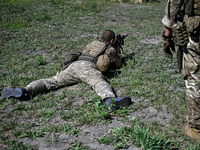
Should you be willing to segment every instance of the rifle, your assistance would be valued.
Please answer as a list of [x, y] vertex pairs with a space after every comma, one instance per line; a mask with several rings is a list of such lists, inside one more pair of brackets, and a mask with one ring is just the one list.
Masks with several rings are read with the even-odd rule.
[[122, 45], [124, 45], [124, 40], [128, 35], [129, 34], [123, 35], [118, 34], [115, 40], [115, 42], [112, 46], [115, 48], [119, 46], [120, 46], [120, 47], [123, 51]]

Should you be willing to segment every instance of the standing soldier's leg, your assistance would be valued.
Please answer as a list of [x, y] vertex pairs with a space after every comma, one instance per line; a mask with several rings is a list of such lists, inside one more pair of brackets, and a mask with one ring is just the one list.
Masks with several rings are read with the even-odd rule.
[[[186, 85], [187, 91], [186, 89], [187, 97], [187, 102], [188, 120], [188, 124], [185, 124], [183, 127], [183, 132], [189, 136], [191, 138], [200, 141], [200, 134], [199, 136], [198, 131], [200, 128], [200, 58], [199, 51], [200, 53], [199, 41], [198, 43], [199, 39], [196, 42], [191, 40], [191, 38], [190, 37], [190, 42], [188, 43], [187, 48], [188, 49], [187, 53], [184, 53], [184, 69], [185, 69], [187, 74]], [[194, 37], [193, 39], [197, 38], [198, 37]]]

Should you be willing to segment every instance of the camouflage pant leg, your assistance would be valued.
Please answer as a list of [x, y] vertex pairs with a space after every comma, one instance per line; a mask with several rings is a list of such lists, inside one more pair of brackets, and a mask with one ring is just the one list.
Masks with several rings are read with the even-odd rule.
[[114, 94], [112, 89], [109, 83], [105, 81], [105, 79], [103, 77], [101, 72], [97, 70], [96, 65], [93, 63], [86, 61], [76, 61], [78, 62], [74, 62], [72, 66], [71, 64], [67, 69], [71, 69], [70, 74], [75, 76], [83, 82], [84, 82], [91, 86], [102, 99], [106, 98], [107, 97], [115, 97], [115, 94]]
[[54, 77], [45, 79], [40, 79], [32, 82], [25, 87], [27, 90], [29, 94], [37, 93], [45, 91], [52, 90], [69, 85], [75, 84], [79, 82], [80, 82], [80, 80], [71, 75], [67, 73], [68, 72], [64, 70], [64, 71], [57, 72], [57, 73]]
[[188, 75], [186, 80], [185, 80], [187, 91], [186, 89], [187, 97], [187, 105], [188, 117], [188, 121], [191, 125], [192, 127], [199, 128], [200, 126], [200, 56], [198, 52], [200, 52], [199, 42], [199, 38], [196, 42], [191, 39], [194, 39], [198, 37], [190, 37], [190, 40], [187, 46], [187, 50], [185, 46], [186, 52], [184, 52], [183, 65], [187, 75]]
[[188, 117], [188, 121], [191, 127], [198, 129], [200, 129], [200, 107], [199, 109], [200, 103], [200, 98], [192, 99], [194, 98], [188, 97], [187, 98], [187, 105]]
[[30, 93], [36, 92], [34, 93], [36, 93], [53, 89], [57, 89], [57, 88], [73, 84], [75, 84], [81, 81], [86, 83], [90, 85], [97, 93], [103, 100], [106, 97], [115, 97], [115, 95], [113, 92], [111, 87], [104, 79], [101, 72], [98, 71], [95, 64], [85, 61], [77, 61], [73, 63], [70, 66], [64, 70], [57, 73], [54, 77], [46, 79], [42, 79], [31, 82], [30, 84], [25, 87], [28, 91]]

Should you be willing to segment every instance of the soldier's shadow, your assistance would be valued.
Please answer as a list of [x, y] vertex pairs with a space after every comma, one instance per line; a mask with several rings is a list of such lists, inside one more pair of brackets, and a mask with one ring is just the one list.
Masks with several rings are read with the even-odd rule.
[[[104, 76], [106, 76], [106, 78], [113, 78], [119, 75], [120, 73], [121, 75], [121, 71], [117, 69], [114, 69], [116, 68], [112, 65], [111, 64], [109, 71], [107, 73], [103, 73]], [[121, 57], [122, 61], [122, 67], [125, 67], [127, 65], [127, 61], [130, 60], [132, 60], [134, 57], [136, 53], [132, 52], [133, 53], [127, 54], [126, 55]]]

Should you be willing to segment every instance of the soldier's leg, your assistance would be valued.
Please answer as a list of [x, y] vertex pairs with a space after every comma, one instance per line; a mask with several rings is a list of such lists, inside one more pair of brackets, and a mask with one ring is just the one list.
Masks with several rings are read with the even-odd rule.
[[[190, 78], [186, 81], [187, 93], [187, 106], [188, 118], [188, 122], [192, 128], [200, 129], [200, 97], [199, 93], [200, 87], [199, 87], [200, 85], [194, 85], [196, 84], [200, 84], [200, 83], [196, 82], [195, 84], [195, 80], [191, 77], [187, 77]], [[191, 81], [192, 79], [193, 81], [193, 82]]]
[[197, 129], [198, 125], [200, 128], [200, 58], [199, 51], [200, 53], [199, 40], [199, 36], [197, 35], [195, 36], [189, 37], [189, 42], [187, 46], [188, 52], [187, 54], [184, 54], [184, 59], [186, 66], [186, 68], [188, 72], [188, 76], [186, 81], [187, 95], [187, 103], [189, 122], [192, 127], [196, 127]]
[[188, 44], [188, 49], [187, 53], [184, 53], [184, 70], [186, 71], [187, 77], [185, 83], [186, 81], [186, 85], [187, 91], [186, 89], [187, 97], [187, 102], [188, 120], [188, 124], [185, 124], [183, 127], [183, 132], [189, 136], [191, 138], [200, 141], [200, 135], [198, 134], [200, 127], [200, 57], [199, 52], [198, 41], [197, 43], [193, 41], [191, 43], [191, 39], [190, 37], [190, 41]]
[[115, 95], [109, 83], [105, 81], [105, 79], [103, 77], [101, 72], [97, 70], [96, 65], [92, 63], [86, 61], [82, 61], [80, 66], [85, 66], [78, 70], [77, 77], [78, 75], [81, 80], [81, 81], [86, 83], [90, 85], [102, 99], [106, 98], [107, 97], [115, 97]]
[[124, 97], [116, 98], [116, 96], [113, 91], [110, 85], [103, 77], [101, 72], [97, 70], [96, 65], [92, 63], [84, 61], [81, 61], [82, 65], [78, 65], [81, 66], [85, 66], [82, 68], [80, 68], [79, 72], [77, 75], [81, 80], [82, 81], [90, 85], [102, 99], [102, 100], [106, 101], [105, 102], [107, 108], [111, 102], [111, 99], [113, 99], [115, 104], [114, 105], [114, 109], [116, 109], [119, 107], [129, 106], [131, 103], [131, 98], [129, 97]]
[[31, 95], [37, 93], [46, 91], [51, 90], [52, 90], [65, 86], [75, 84], [81, 81], [77, 78], [67, 73], [71, 71], [70, 69], [65, 69], [64, 71], [58, 72], [57, 73], [54, 77], [45, 79], [40, 79], [32, 82], [25, 87], [23, 88], [4, 88], [1, 94], [2, 97], [8, 97], [6, 98], [13, 97], [20, 98], [26, 94]]
[[184, 133], [192, 139], [194, 139], [198, 141], [200, 141], [200, 137], [199, 133], [200, 129], [200, 102], [199, 91], [200, 89], [198, 84], [200, 84], [200, 82], [195, 82], [195, 79], [191, 76], [190, 75], [186, 81], [187, 93], [187, 103], [188, 121], [189, 122], [184, 124], [182, 130], [183, 128], [183, 133]]
[[57, 89], [62, 87], [78, 83], [80, 80], [74, 77], [69, 74], [68, 73], [69, 70], [65, 69], [64, 71], [57, 72], [57, 73], [54, 77], [50, 78], [37, 80], [32, 82], [25, 87], [25, 88], [28, 92], [29, 93], [35, 93], [51, 90]]

